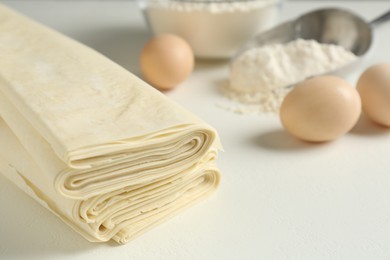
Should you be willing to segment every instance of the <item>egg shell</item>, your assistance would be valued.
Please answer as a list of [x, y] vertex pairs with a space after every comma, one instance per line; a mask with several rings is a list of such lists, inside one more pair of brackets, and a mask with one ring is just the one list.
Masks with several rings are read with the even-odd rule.
[[282, 103], [280, 111], [280, 119], [283, 126], [289, 133], [300, 139], [308, 141], [317, 142], [329, 141], [337, 138], [348, 132], [356, 123], [361, 113], [361, 101], [357, 90], [347, 82], [341, 78], [333, 76], [317, 76], [297, 84], [292, 91], [288, 93]]
[[168, 90], [173, 88], [185, 80], [192, 72], [194, 65], [194, 55], [191, 48], [187, 42], [178, 36], [170, 34], [163, 34], [153, 38], [148, 42], [147, 42], [142, 51], [140, 58], [141, 70], [146, 81], [153, 85], [155, 87], [161, 90]]
[[365, 70], [358, 80], [357, 87], [358, 91], [361, 96], [363, 109], [364, 113], [375, 122], [381, 125], [385, 126], [390, 127], [390, 64], [385, 63], [372, 66]]

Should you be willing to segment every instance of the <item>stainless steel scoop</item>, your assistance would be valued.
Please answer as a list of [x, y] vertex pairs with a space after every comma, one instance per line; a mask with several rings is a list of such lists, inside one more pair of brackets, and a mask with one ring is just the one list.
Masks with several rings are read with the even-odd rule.
[[357, 14], [347, 10], [335, 8], [327, 8], [313, 11], [303, 15], [294, 20], [286, 22], [254, 37], [238, 51], [235, 57], [237, 57], [248, 49], [265, 45], [279, 43], [286, 43], [299, 38], [306, 39], [312, 39], [322, 43], [327, 43], [339, 45], [359, 56], [363, 56], [370, 48], [373, 38], [373, 28], [386, 21], [390, 20], [390, 10], [370, 22], [367, 22]]

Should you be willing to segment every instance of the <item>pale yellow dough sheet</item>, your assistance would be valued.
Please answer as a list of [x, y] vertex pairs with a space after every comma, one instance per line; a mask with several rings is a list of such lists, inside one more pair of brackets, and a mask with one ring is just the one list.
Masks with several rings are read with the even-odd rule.
[[218, 136], [214, 129], [126, 70], [95, 51], [77, 42], [0, 5], [0, 124], [0, 171], [21, 188], [91, 241], [105, 241], [112, 239], [124, 243], [214, 192], [219, 182], [219, 173], [214, 164], [220, 146]]

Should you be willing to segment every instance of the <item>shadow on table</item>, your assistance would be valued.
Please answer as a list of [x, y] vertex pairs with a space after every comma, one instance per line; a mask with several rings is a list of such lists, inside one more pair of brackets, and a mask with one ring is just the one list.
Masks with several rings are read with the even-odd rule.
[[362, 113], [358, 121], [354, 127], [349, 133], [351, 134], [360, 135], [380, 135], [389, 134], [389, 129], [383, 126], [381, 126], [377, 124], [372, 121], [363, 113]]
[[227, 59], [196, 59], [195, 61], [195, 65], [194, 70], [199, 71], [208, 71], [211, 69], [219, 68], [221, 67], [225, 67], [227, 70], [229, 65], [229, 60]]
[[328, 142], [319, 143], [315, 143], [302, 141], [292, 136], [282, 129], [276, 129], [274, 130], [268, 131], [256, 136], [249, 138], [250, 143], [267, 149], [276, 150], [282, 150], [289, 151], [289, 150], [293, 151], [307, 149], [317, 149], [324, 146], [328, 144]]
[[0, 250], [0, 259], [24, 259], [40, 257], [51, 257], [55, 258], [56, 255], [72, 254], [91, 250], [110, 245], [102, 244], [90, 243], [74, 231], [54, 215], [44, 208], [18, 188], [10, 181], [0, 174]]
[[83, 31], [83, 35], [76, 37], [85, 44], [91, 47], [138, 76], [140, 76], [139, 59], [140, 53], [145, 43], [150, 39], [151, 35], [146, 28], [131, 27], [125, 26], [119, 27], [104, 27], [93, 30], [87, 32]]

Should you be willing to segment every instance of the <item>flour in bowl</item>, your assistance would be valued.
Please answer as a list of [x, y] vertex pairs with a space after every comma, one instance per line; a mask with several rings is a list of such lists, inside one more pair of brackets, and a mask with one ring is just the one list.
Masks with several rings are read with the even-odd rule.
[[224, 94], [233, 102], [221, 106], [238, 113], [246, 114], [270, 112], [276, 113], [284, 97], [288, 92], [290, 88], [286, 88], [309, 77], [333, 71], [346, 65], [357, 59], [356, 55], [340, 46], [332, 44], [325, 44], [312, 40], [298, 39], [285, 44], [273, 44], [250, 49], [235, 59], [230, 68], [230, 84], [222, 89]]

